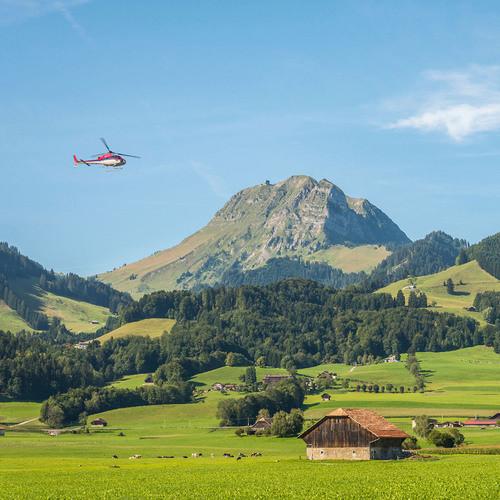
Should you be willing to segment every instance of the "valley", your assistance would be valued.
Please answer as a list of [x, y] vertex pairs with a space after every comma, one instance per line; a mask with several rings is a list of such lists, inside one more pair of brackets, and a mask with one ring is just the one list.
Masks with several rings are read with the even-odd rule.
[[[373, 480], [377, 477], [377, 487], [390, 488], [396, 477], [403, 475], [411, 478], [406, 487], [410, 497], [416, 496], [415, 478], [425, 477], [425, 486], [418, 485], [419, 494], [472, 494], [458, 479], [466, 470], [469, 478], [476, 477], [481, 485], [474, 492], [491, 498], [495, 491], [494, 471], [500, 464], [500, 455], [476, 454], [435, 455], [433, 460], [391, 462], [335, 463], [335, 478], [326, 464], [304, 461], [305, 445], [300, 439], [250, 436], [238, 437], [232, 429], [219, 428], [215, 415], [219, 401], [242, 396], [238, 393], [210, 391], [193, 404], [147, 406], [114, 410], [87, 417], [89, 421], [97, 417], [105, 418], [109, 425], [102, 430], [90, 428], [90, 433], [49, 436], [33, 422], [7, 432], [0, 440], [3, 466], [0, 477], [4, 486], [0, 498], [8, 491], [11, 498], [22, 493], [18, 486], [25, 481], [24, 492], [50, 492], [54, 495], [69, 495], [73, 498], [83, 498], [111, 488], [118, 495], [137, 498], [153, 494], [161, 483], [169, 483], [167, 497], [179, 495], [188, 480], [193, 494], [221, 496], [222, 492], [247, 496], [258, 494], [269, 495], [273, 489], [292, 498], [301, 498], [304, 487], [319, 497], [327, 493], [325, 481], [343, 496], [354, 496], [373, 487]], [[348, 392], [340, 388], [329, 390], [333, 400], [324, 403], [318, 394], [307, 395], [304, 403], [306, 420], [314, 419], [339, 406], [374, 408], [407, 432], [411, 432], [410, 417], [424, 413], [439, 419], [486, 416], [498, 409], [500, 401], [499, 358], [490, 348], [474, 347], [446, 353], [416, 353], [428, 375], [429, 390], [424, 393], [383, 394]], [[348, 365], [320, 366], [299, 370], [298, 376], [316, 374], [327, 368], [335, 369], [338, 374], [347, 375], [374, 383], [401, 382], [409, 375], [402, 362], [357, 367], [352, 371]], [[464, 429], [465, 449], [500, 449], [500, 429]], [[237, 383], [246, 367], [226, 367], [197, 375], [192, 379], [200, 390], [208, 390], [214, 382]], [[1, 401], [0, 406], [0, 423], [25, 421], [37, 417], [37, 403], [10, 403]], [[145, 373], [115, 383], [130, 387], [143, 383]], [[257, 368], [258, 380], [267, 374], [287, 372], [279, 369]], [[248, 455], [239, 462], [232, 458], [222, 458], [223, 453]], [[300, 482], [287, 483], [281, 479], [289, 475], [299, 475]], [[423, 441], [424, 453], [433, 455], [432, 444]], [[264, 476], [268, 479], [275, 477], [274, 486], [258, 480]], [[237, 479], [243, 472], [246, 480], [240, 486]], [[142, 459], [128, 460], [133, 454], [140, 454]], [[159, 455], [175, 456], [171, 459], [158, 459]], [[261, 457], [249, 457], [255, 451], [262, 453]], [[203, 455], [197, 459], [190, 456], [195, 452]], [[347, 478], [357, 477], [354, 483]]]

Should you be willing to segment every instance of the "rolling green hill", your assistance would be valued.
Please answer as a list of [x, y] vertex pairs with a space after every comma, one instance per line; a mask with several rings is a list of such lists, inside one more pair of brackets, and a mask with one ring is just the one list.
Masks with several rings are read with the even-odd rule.
[[22, 330], [47, 330], [53, 318], [59, 318], [71, 332], [94, 332], [105, 324], [109, 316], [131, 302], [130, 296], [117, 291], [93, 278], [82, 278], [75, 274], [60, 274], [44, 269], [42, 265], [21, 254], [18, 249], [0, 241], [0, 296], [3, 300], [0, 305], [0, 328], [14, 332]]
[[128, 336], [147, 336], [152, 338], [159, 337], [165, 332], [170, 332], [175, 323], [175, 320], [166, 318], [151, 318], [125, 324], [118, 328], [98, 338], [101, 343], [108, 341], [106, 340], [121, 338]]
[[[63, 322], [68, 330], [75, 332], [94, 332], [105, 325], [107, 319], [111, 314], [109, 309], [101, 306], [51, 293], [41, 289], [37, 282], [34, 278], [19, 278], [10, 280], [10, 286], [17, 296], [22, 297], [27, 306], [50, 319], [57, 317]], [[14, 316], [19, 318], [18, 314], [9, 307], [8, 311], [0, 312], [0, 322], [5, 317]], [[24, 328], [17, 322], [17, 328], [11, 331], [18, 331]], [[27, 330], [34, 330], [28, 326]], [[12, 323], [13, 328], [16, 325]], [[24, 325], [27, 323], [23, 321]]]
[[[415, 280], [417, 290], [420, 290], [426, 294], [430, 305], [436, 303], [430, 308], [443, 312], [449, 312], [464, 316], [469, 316], [479, 321], [483, 321], [482, 315], [477, 312], [471, 312], [464, 309], [472, 306], [477, 293], [487, 291], [500, 291], [500, 281], [482, 269], [475, 260], [462, 265], [453, 266], [439, 273], [418, 277]], [[397, 281], [377, 291], [382, 292], [387, 292], [395, 296], [401, 289], [407, 298], [410, 293], [408, 279]], [[443, 285], [450, 277], [455, 284], [455, 293], [451, 295], [447, 293], [447, 289]]]

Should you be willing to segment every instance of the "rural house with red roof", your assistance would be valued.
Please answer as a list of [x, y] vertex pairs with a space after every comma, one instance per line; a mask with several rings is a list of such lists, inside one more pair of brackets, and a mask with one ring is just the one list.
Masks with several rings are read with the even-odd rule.
[[403, 456], [401, 444], [409, 436], [384, 418], [373, 411], [361, 409], [348, 409], [340, 408], [326, 415], [299, 436], [307, 443], [307, 458], [313, 460], [331, 459], [350, 460], [391, 459], [396, 459]]

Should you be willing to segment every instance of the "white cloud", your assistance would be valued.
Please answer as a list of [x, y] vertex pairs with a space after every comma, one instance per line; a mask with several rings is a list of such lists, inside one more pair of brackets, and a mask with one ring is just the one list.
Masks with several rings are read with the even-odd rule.
[[413, 109], [408, 117], [398, 119], [390, 124], [388, 128], [411, 128], [426, 132], [438, 131], [446, 133], [449, 137], [458, 142], [475, 133], [492, 131], [500, 129], [500, 66], [474, 66], [465, 71], [446, 72], [442, 71], [431, 71], [424, 73], [425, 83], [424, 90], [413, 96], [411, 100]]

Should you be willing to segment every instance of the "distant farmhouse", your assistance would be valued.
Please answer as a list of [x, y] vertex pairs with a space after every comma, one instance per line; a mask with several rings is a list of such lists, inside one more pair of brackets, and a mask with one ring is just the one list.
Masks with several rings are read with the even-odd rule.
[[376, 413], [370, 410], [360, 409], [348, 409], [340, 408], [328, 414], [300, 435], [307, 445], [307, 458], [313, 460], [335, 459], [348, 460], [395, 459], [403, 457], [402, 442], [409, 436], [405, 433]]
[[229, 384], [215, 383], [210, 387], [215, 391], [219, 391], [223, 392], [228, 391], [238, 391], [239, 387], [235, 384]]
[[497, 420], [493, 419], [470, 419], [463, 422], [463, 426], [466, 427], [493, 427], [497, 426]]
[[108, 425], [107, 421], [105, 419], [101, 418], [97, 418], [91, 421], [91, 423], [92, 426], [100, 427], [104, 427]]
[[396, 355], [393, 354], [384, 359], [385, 364], [386, 363], [390, 363], [399, 362], [399, 361], [396, 356]]
[[264, 431], [270, 429], [272, 425], [272, 418], [266, 417], [261, 417], [256, 420], [256, 422], [249, 428], [255, 433], [256, 433]]
[[459, 421], [446, 421], [442, 422], [439, 422], [434, 424], [434, 428], [459, 428], [463, 426], [463, 423]]

